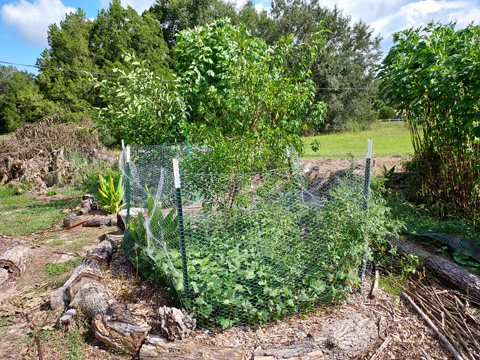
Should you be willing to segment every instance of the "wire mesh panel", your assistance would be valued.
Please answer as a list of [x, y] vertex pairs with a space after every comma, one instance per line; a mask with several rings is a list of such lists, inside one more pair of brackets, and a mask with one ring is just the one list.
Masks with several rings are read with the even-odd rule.
[[[131, 158], [128, 165], [123, 152], [120, 161], [120, 167], [126, 179], [129, 207], [133, 214], [125, 236], [126, 250], [134, 260], [142, 252], [154, 262], [158, 277], [174, 287], [183, 305], [201, 326], [217, 324], [226, 327], [239, 323], [262, 323], [306, 310], [319, 303], [330, 303], [345, 297], [359, 282], [359, 274], [368, 237], [369, 225], [365, 210], [365, 170], [352, 168], [327, 173], [304, 172], [293, 152], [286, 152], [283, 167], [251, 173], [242, 172], [232, 167], [212, 166], [213, 150], [191, 146], [159, 147], [134, 146], [131, 150]], [[175, 191], [172, 158], [179, 159], [181, 189]], [[180, 218], [177, 205], [181, 203], [182, 217]]]

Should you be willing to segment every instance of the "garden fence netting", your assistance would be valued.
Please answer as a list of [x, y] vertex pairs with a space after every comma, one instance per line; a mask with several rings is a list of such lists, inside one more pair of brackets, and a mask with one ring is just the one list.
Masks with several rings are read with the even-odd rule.
[[[360, 284], [364, 270], [369, 238], [369, 224], [367, 215], [369, 179], [363, 165], [335, 171], [322, 171], [313, 167], [305, 169], [293, 149], [286, 149], [284, 159], [277, 168], [253, 172], [240, 172], [237, 168], [212, 166], [213, 150], [199, 146], [132, 146], [122, 152], [119, 163], [124, 178], [125, 192], [123, 214], [127, 227], [124, 240], [125, 251], [136, 267], [142, 260], [150, 264], [148, 276], [168, 284], [189, 314], [195, 317], [200, 326], [263, 323], [311, 309], [320, 304], [329, 304], [347, 296]], [[175, 187], [173, 159], [178, 159], [180, 188]]]

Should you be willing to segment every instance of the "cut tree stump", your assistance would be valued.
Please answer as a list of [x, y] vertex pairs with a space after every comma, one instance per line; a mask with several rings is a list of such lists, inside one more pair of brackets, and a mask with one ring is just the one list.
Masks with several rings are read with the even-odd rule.
[[187, 338], [190, 334], [196, 327], [196, 320], [189, 316], [187, 312], [183, 308], [182, 310], [175, 308], [163, 306], [164, 307], [159, 308], [159, 313], [161, 321], [161, 326], [162, 334], [169, 340], [181, 340]]
[[25, 272], [28, 265], [32, 260], [34, 255], [33, 250], [26, 246], [18, 245], [10, 248], [2, 254], [0, 254], [0, 268], [3, 268], [9, 271], [11, 277], [18, 278]]
[[141, 348], [139, 354], [139, 360], [156, 360], [160, 359], [165, 360], [191, 360], [195, 359], [210, 360], [246, 360], [246, 352], [241, 350], [198, 345], [189, 340], [173, 341], [169, 341], [157, 335], [148, 335], [145, 340], [145, 342]]
[[421, 261], [427, 270], [433, 274], [438, 278], [447, 284], [465, 293], [473, 298], [476, 303], [480, 304], [480, 278], [472, 274], [465, 269], [449, 260], [437, 255], [432, 254], [426, 251], [421, 247], [411, 242], [394, 238], [390, 238], [391, 243], [398, 249], [400, 253], [417, 255], [421, 257]]
[[136, 354], [141, 346], [151, 328], [147, 327], [141, 327], [128, 322], [118, 321], [112, 321], [110, 316], [107, 315], [103, 316], [97, 315], [93, 318], [92, 325], [95, 333], [95, 337], [99, 340], [115, 348], [126, 350], [132, 354]]
[[311, 359], [334, 360], [349, 359], [356, 358], [372, 346], [378, 338], [378, 331], [377, 326], [374, 321], [360, 313], [356, 313], [329, 324], [313, 335], [313, 340], [301, 341], [285, 347], [276, 349], [258, 350], [254, 353], [254, 359], [281, 359]]

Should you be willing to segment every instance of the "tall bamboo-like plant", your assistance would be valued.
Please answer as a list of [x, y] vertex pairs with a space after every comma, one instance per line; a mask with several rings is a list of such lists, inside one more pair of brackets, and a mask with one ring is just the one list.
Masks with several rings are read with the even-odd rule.
[[480, 146], [479, 142], [480, 132], [480, 77], [480, 27], [471, 25], [461, 30], [455, 30], [455, 23], [445, 25], [431, 23], [427, 27], [402, 31], [394, 35], [395, 46], [391, 49], [381, 66], [379, 75], [382, 80], [381, 89], [389, 100], [405, 113], [410, 130], [415, 153], [415, 165], [422, 195], [431, 199], [459, 209], [470, 218], [478, 220], [478, 212], [480, 208]]

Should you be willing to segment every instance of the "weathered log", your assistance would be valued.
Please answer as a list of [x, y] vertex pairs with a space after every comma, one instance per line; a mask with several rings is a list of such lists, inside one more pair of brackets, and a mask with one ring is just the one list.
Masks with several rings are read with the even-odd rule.
[[78, 283], [83, 278], [81, 277], [86, 277], [100, 281], [103, 279], [103, 275], [100, 269], [100, 265], [97, 261], [89, 259], [84, 259], [78, 263], [74, 270], [72, 274], [63, 286], [52, 292], [50, 298], [50, 302], [52, 309], [57, 309], [63, 307], [67, 307], [71, 301], [70, 290], [70, 286], [74, 281]]
[[437, 255], [429, 253], [419, 246], [411, 242], [394, 238], [390, 238], [390, 242], [398, 249], [400, 253], [412, 254], [420, 256], [423, 266], [425, 266], [426, 270], [434, 274], [438, 278], [447, 284], [465, 293], [479, 301], [480, 301], [480, 278], [472, 274], [465, 269], [449, 260]]
[[25, 271], [28, 265], [32, 260], [34, 255], [33, 250], [26, 246], [18, 245], [10, 248], [2, 254], [0, 254], [0, 268], [4, 268], [15, 278], [19, 278]]
[[69, 227], [80, 221], [80, 217], [77, 216], [75, 212], [70, 212], [63, 220], [63, 227]]
[[110, 316], [106, 315], [102, 316], [97, 314], [93, 319], [92, 324], [94, 331], [95, 337], [99, 340], [113, 347], [127, 351], [132, 354], [136, 354], [141, 346], [151, 328], [148, 327], [143, 327], [135, 325], [129, 322], [117, 321], [112, 321]]
[[[75, 268], [71, 276], [63, 286], [51, 293], [51, 307], [55, 309], [61, 307], [70, 307], [70, 313], [72, 309], [79, 309], [87, 316], [91, 318], [94, 331], [96, 338], [105, 343], [133, 354], [138, 351], [150, 328], [137, 326], [131, 323], [132, 316], [125, 304], [120, 304], [103, 286], [103, 275], [100, 269], [100, 264], [107, 264], [110, 260], [113, 252], [116, 247], [114, 239], [106, 235], [106, 239], [101, 242], [96, 249], [80, 262]], [[68, 310], [59, 321], [68, 323], [74, 315], [68, 315]]]
[[134, 354], [138, 351], [150, 328], [137, 326], [131, 323], [132, 316], [125, 304], [118, 303], [114, 297], [105, 289], [103, 285], [93, 279], [83, 278], [80, 282], [75, 285], [71, 285], [70, 290], [74, 288], [75, 294], [70, 304], [70, 308], [79, 309], [86, 315], [91, 318], [95, 336], [99, 340], [112, 346]]
[[188, 340], [184, 340], [171, 342], [157, 335], [150, 335], [146, 337], [145, 342], [141, 348], [139, 354], [139, 360], [155, 360], [159, 359], [170, 360], [190, 360], [194, 359], [213, 360], [246, 360], [246, 352], [241, 350], [208, 346], [198, 345]]
[[256, 359], [261, 356], [267, 357], [269, 356], [275, 359], [280, 359], [305, 358], [330, 360], [339, 359], [349, 359], [357, 357], [370, 347], [378, 339], [378, 331], [377, 326], [374, 321], [362, 314], [357, 313], [327, 325], [314, 335], [312, 340], [301, 341], [285, 347], [277, 349], [257, 350], [254, 355]]
[[187, 312], [184, 309], [180, 310], [180, 309], [163, 306], [164, 307], [159, 308], [159, 313], [161, 321], [161, 327], [162, 333], [167, 339], [172, 340], [179, 340], [187, 338], [190, 334], [196, 327], [196, 320], [189, 316]]
[[4, 269], [5, 268], [0, 268], [0, 286], [8, 280], [9, 276], [8, 270]]
[[110, 262], [113, 252], [117, 247], [113, 240], [108, 238], [100, 242], [100, 244], [90, 253], [86, 257], [86, 259], [94, 260], [98, 262], [99, 264], [104, 265]]
[[91, 204], [90, 200], [86, 199], [88, 200], [82, 200], [80, 209], [77, 211], [77, 215], [87, 215], [91, 209]]
[[89, 220], [82, 225], [82, 226], [87, 227], [91, 227], [112, 226], [117, 226], [117, 218], [115, 217], [106, 216], [102, 217], [97, 217], [93, 219]]

